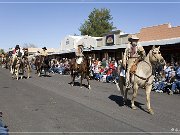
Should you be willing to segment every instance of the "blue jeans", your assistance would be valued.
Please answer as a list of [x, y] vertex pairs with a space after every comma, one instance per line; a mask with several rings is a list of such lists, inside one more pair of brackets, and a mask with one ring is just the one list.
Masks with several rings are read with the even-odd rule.
[[157, 87], [158, 90], [163, 90], [165, 86], [165, 83], [164, 82], [160, 82]]
[[102, 77], [102, 75], [98, 73], [95, 73], [95, 79], [100, 80]]
[[176, 81], [174, 82], [173, 83], [171, 88], [171, 92], [172, 90], [173, 92], [177, 89], [180, 89], [180, 81]]
[[109, 82], [113, 80], [113, 77], [111, 75], [106, 77], [106, 82]]
[[0, 120], [0, 135], [8, 135], [8, 131], [10, 131], [6, 128], [5, 127], [5, 126], [1, 119]]

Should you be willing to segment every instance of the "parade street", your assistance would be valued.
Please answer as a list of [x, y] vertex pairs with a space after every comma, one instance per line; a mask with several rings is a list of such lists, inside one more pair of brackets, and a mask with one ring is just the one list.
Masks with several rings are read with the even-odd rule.
[[[145, 92], [142, 88], [138, 91], [138, 95], [135, 104], [137, 106], [137, 110], [132, 110], [129, 104], [123, 106], [121, 94], [117, 89], [115, 84], [111, 83], [104, 83], [94, 80], [90, 80], [91, 90], [87, 89], [84, 85], [82, 89], [77, 85], [72, 87], [70, 84], [71, 79], [69, 75], [50, 74], [50, 77], [39, 77], [33, 71], [30, 79], [12, 80], [9, 70], [0, 68], [0, 109], [3, 113], [3, 121], [8, 127], [11, 134], [17, 134], [24, 133], [29, 134], [31, 133], [36, 134], [41, 133], [52, 134], [50, 133], [59, 134], [92, 134], [137, 133], [152, 134], [154, 133], [167, 132], [171, 133], [180, 132], [180, 112], [179, 114], [180, 106], [180, 94], [169, 95], [166, 93], [159, 93], [151, 92], [151, 105], [154, 110], [155, 114], [151, 115], [147, 113]], [[132, 95], [132, 91], [129, 92], [128, 98], [131, 99]], [[86, 80], [82, 80], [84, 84], [87, 84]]]

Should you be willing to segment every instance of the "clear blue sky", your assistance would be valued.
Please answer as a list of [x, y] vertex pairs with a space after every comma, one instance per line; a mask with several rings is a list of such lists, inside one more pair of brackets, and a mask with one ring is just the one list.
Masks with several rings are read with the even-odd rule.
[[[69, 0], [63, 2], [82, 2], [82, 3], [56, 3], [64, 1], [61, 0], [53, 0], [54, 3], [15, 3], [17, 0], [13, 0], [9, 1], [5, 0], [0, 0], [0, 48], [6, 49], [13, 47], [19, 43], [21, 47], [25, 43], [30, 43], [34, 44], [39, 47], [45, 46], [49, 48], [60, 48], [60, 42], [66, 35], [80, 34], [78, 29], [83, 22], [87, 19], [91, 11], [95, 8], [106, 8], [110, 9], [113, 20], [114, 26], [123, 31], [127, 33], [134, 33], [138, 32], [142, 27], [146, 27], [159, 24], [170, 23], [174, 26], [180, 26], [180, 0], [172, 0], [178, 3], [107, 3], [112, 0], [80, 0]], [[115, 2], [123, 2], [123, 0], [113, 0]], [[160, 2], [169, 2], [166, 0], [157, 0]], [[37, 0], [29, 0], [29, 2], [37, 2]], [[139, 2], [149, 2], [144, 0], [139, 0]], [[39, 0], [39, 2], [43, 2], [48, 0]], [[135, 0], [129, 0], [129, 2], [135, 2]], [[151, 0], [151, 2], [158, 2], [155, 0]], [[85, 2], [93, 2], [91, 3], [84, 3]], [[22, 2], [22, 0], [18, 0], [19, 1], [18, 2]]]

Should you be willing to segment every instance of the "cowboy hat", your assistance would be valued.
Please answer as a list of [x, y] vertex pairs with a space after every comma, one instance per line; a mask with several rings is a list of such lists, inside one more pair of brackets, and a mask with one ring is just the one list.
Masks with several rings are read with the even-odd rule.
[[48, 48], [44, 47], [41, 49], [48, 50], [46, 49]]
[[78, 45], [78, 47], [82, 47], [81, 46], [83, 47], [85, 45]]
[[138, 42], [139, 38], [135, 35], [131, 35], [128, 40], [131, 42], [133, 40], [137, 40]]
[[19, 45], [17, 45], [16, 44], [15, 49], [20, 49]]

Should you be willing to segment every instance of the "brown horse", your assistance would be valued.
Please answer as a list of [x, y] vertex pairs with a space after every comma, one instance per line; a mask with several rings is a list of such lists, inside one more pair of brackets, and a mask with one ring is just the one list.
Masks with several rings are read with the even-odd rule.
[[46, 71], [47, 73], [50, 67], [49, 62], [49, 60], [47, 56], [45, 56], [39, 55], [41, 56], [36, 56], [35, 61], [35, 65], [38, 76], [40, 77], [43, 70], [44, 70], [45, 75], [46, 77]]
[[79, 65], [76, 60], [78, 59], [73, 58], [70, 63], [70, 68], [71, 76], [72, 82], [71, 80], [71, 85], [74, 86], [75, 78], [79, 73], [81, 77], [81, 81], [80, 85], [82, 89], [82, 82], [83, 78], [86, 78], [88, 83], [88, 89], [92, 89], [91, 88], [89, 81], [89, 71], [90, 69], [89, 64], [90, 66], [88, 58], [84, 57], [83, 56], [83, 60]]

